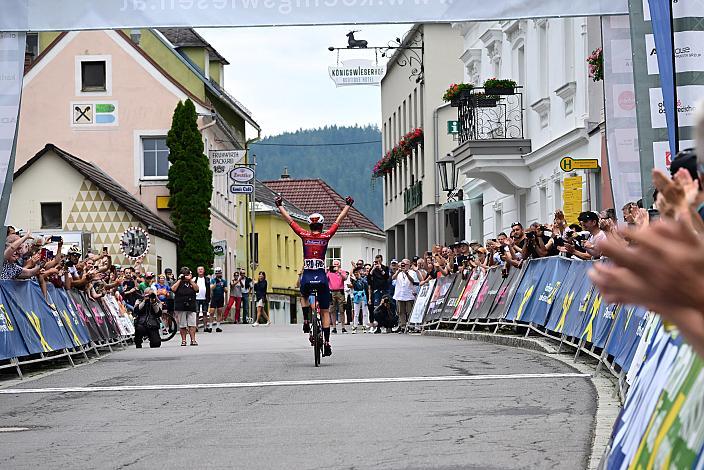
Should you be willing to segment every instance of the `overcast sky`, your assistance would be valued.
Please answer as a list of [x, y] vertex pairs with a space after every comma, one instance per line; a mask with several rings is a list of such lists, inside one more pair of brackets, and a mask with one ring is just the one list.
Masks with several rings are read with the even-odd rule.
[[[336, 64], [336, 53], [326, 50], [328, 46], [344, 47], [347, 43], [346, 33], [352, 29], [361, 29], [356, 38], [369, 40], [369, 45], [386, 45], [388, 41], [400, 36], [410, 28], [406, 25], [385, 25], [381, 26], [335, 26], [211, 29], [198, 29], [199, 33], [215, 47], [231, 63], [225, 70], [225, 88], [249, 109], [263, 130], [263, 135], [274, 135], [282, 132], [327, 125], [380, 124], [380, 88], [368, 86], [336, 87], [328, 75], [328, 66]], [[374, 59], [374, 51], [340, 51], [340, 60], [360, 58]]]

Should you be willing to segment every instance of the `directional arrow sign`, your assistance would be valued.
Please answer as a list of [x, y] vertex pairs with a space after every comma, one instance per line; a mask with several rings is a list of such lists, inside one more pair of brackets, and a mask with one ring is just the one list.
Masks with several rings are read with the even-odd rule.
[[233, 194], [252, 194], [254, 191], [254, 186], [252, 185], [247, 184], [245, 185], [234, 184], [230, 185], [230, 193]]
[[576, 170], [599, 169], [599, 159], [574, 159], [570, 157], [563, 157], [560, 162], [560, 168], [566, 172], [570, 172]]

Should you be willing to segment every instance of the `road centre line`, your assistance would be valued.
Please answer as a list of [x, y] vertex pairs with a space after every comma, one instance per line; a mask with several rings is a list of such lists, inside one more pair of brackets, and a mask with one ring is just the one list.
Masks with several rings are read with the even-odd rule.
[[83, 393], [106, 392], [133, 391], [171, 390], [194, 389], [230, 389], [298, 386], [359, 384], [394, 383], [435, 382], [448, 382], [535, 379], [584, 378], [588, 378], [591, 374], [573, 373], [545, 373], [541, 374], [481, 375], [434, 376], [370, 378], [304, 380], [257, 382], [250, 382], [183, 384], [107, 386], [87, 387], [59, 387], [15, 389], [0, 389], [0, 395], [36, 394], [41, 393]]

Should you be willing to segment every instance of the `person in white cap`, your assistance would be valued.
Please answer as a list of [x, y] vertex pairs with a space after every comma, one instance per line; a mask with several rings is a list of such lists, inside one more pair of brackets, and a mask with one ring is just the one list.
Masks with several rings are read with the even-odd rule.
[[211, 328], [214, 327], [216, 332], [223, 332], [220, 326], [223, 320], [224, 306], [228, 287], [227, 282], [223, 277], [223, 272], [221, 267], [216, 267], [214, 270], [214, 275], [210, 280], [210, 305], [209, 314], [210, 318], [216, 320], [211, 324]]

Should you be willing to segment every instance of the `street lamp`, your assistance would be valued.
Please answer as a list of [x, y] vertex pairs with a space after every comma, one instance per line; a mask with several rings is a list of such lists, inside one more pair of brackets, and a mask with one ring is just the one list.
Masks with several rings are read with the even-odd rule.
[[455, 160], [451, 154], [447, 154], [445, 158], [437, 161], [438, 168], [442, 190], [448, 193], [455, 191], [457, 187], [457, 182], [458, 178]]

